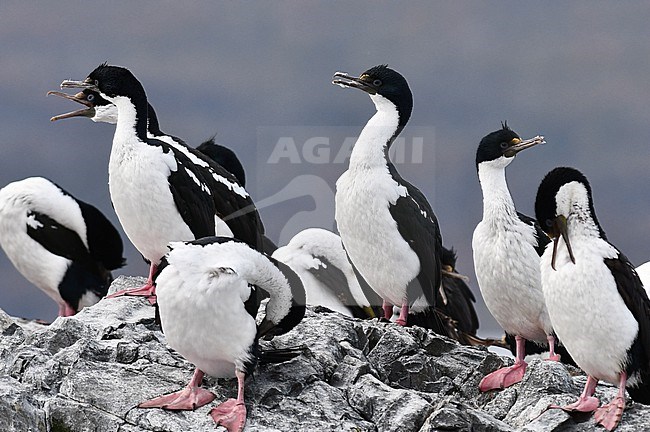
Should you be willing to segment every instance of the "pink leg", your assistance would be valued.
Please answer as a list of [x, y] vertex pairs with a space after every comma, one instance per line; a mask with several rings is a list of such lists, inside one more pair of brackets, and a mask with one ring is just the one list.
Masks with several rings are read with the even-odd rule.
[[153, 283], [153, 276], [157, 269], [157, 265], [152, 263], [150, 266], [150, 270], [148, 278], [146, 284], [140, 288], [120, 290], [106, 297], [107, 298], [113, 298], [123, 296], [142, 296], [147, 297], [147, 299], [153, 306], [156, 302], [155, 287]]
[[220, 425], [224, 427], [230, 432], [241, 432], [244, 427], [246, 419], [246, 407], [244, 401], [244, 391], [245, 373], [237, 370], [235, 371], [238, 381], [238, 394], [237, 399], [229, 399], [211, 410], [210, 414], [217, 425]]
[[67, 317], [75, 315], [77, 312], [66, 302], [62, 303], [64, 304], [59, 304], [59, 307], [58, 316], [63, 317]]
[[617, 426], [621, 419], [625, 406], [625, 391], [627, 376], [625, 372], [621, 372], [619, 379], [619, 387], [617, 396], [609, 403], [595, 410], [594, 417], [599, 425], [600, 424], [605, 427], [608, 431], [612, 431]]
[[524, 360], [525, 356], [525, 339], [519, 336], [515, 336], [516, 344], [516, 355], [515, 364], [509, 367], [505, 367], [495, 371], [485, 376], [481, 381], [479, 385], [479, 389], [484, 392], [489, 390], [506, 388], [522, 380], [526, 370], [527, 364]]
[[552, 335], [548, 335], [547, 338], [549, 349], [549, 356], [547, 360], [552, 361], [560, 361], [560, 355], [556, 354], [555, 351], [555, 337]]
[[204, 373], [197, 368], [194, 373], [192, 378], [188, 385], [182, 390], [146, 401], [138, 405], [139, 408], [161, 408], [169, 410], [194, 410], [214, 400], [216, 396], [207, 390], [200, 388], [200, 386]]
[[584, 389], [577, 402], [564, 406], [551, 405], [549, 408], [558, 408], [568, 412], [592, 412], [599, 406], [599, 400], [595, 397], [593, 397], [598, 382], [599, 381], [590, 375], [589, 376]]
[[408, 317], [409, 309], [408, 302], [404, 301], [401, 307], [400, 314], [397, 320], [396, 321], [397, 324], [401, 326], [406, 326]]
[[390, 321], [393, 315], [393, 305], [389, 303], [385, 300], [383, 300], [383, 305], [382, 305], [384, 316], [386, 320]]

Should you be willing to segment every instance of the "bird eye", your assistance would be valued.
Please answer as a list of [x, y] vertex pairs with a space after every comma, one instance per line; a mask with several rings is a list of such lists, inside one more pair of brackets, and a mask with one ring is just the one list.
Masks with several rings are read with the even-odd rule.
[[95, 86], [98, 86], [99, 85], [99, 81], [97, 80], [95, 80], [94, 83]]
[[504, 149], [508, 148], [509, 144], [506, 142], [501, 142], [500, 145], [501, 148]]
[[376, 79], [373, 81], [373, 85], [376, 87], [378, 87], [382, 85], [382, 81], [378, 79]]
[[92, 94], [88, 94], [87, 97], [87, 101], [92, 102], [95, 98], [96, 97]]
[[550, 219], [546, 219], [545, 221], [545, 225], [550, 228], [551, 227], [553, 226], [553, 221]]

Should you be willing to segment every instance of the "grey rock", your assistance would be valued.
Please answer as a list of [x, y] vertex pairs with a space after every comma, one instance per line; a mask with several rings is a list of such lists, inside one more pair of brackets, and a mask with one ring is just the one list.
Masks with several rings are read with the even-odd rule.
[[[302, 323], [293, 331], [262, 344], [263, 348], [299, 348], [303, 354], [283, 364], [260, 364], [245, 384], [248, 413], [246, 431], [327, 431], [382, 432], [483, 431], [487, 432], [600, 431], [590, 415], [571, 415], [547, 406], [573, 402], [587, 379], [578, 370], [553, 362], [532, 360], [522, 382], [508, 389], [480, 394], [477, 384], [485, 374], [512, 361], [481, 348], [466, 347], [420, 328], [402, 328], [393, 324], [352, 319], [320, 308], [309, 309]], [[165, 345], [165, 337], [154, 321], [154, 310], [143, 298], [122, 298], [104, 300], [72, 317], [56, 319], [50, 326], [13, 318], [0, 311], [0, 432], [55, 432], [102, 431], [136, 432], [155, 431], [185, 432], [218, 430], [208, 414], [212, 407], [236, 395], [236, 380], [206, 377], [203, 385], [216, 395], [216, 401], [193, 412], [168, 412], [161, 409], [137, 409], [138, 403], [186, 386], [194, 367]], [[617, 431], [644, 431], [650, 419], [650, 408], [630, 402]], [[120, 277], [114, 283], [110, 291], [141, 285], [145, 279]], [[607, 403], [617, 392], [614, 386], [598, 385], [597, 396]]]

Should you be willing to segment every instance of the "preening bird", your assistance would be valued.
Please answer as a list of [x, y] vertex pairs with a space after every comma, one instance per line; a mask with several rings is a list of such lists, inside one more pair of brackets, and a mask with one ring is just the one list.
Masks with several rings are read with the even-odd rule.
[[[340, 237], [334, 233], [320, 228], [310, 228], [299, 232], [292, 238], [288, 244], [277, 249], [272, 256], [279, 261], [283, 262], [299, 275], [305, 288], [307, 304], [323, 306], [345, 315], [360, 318], [375, 318], [375, 313], [372, 308], [373, 303], [378, 305], [381, 301], [369, 287], [362, 288], [343, 248]], [[371, 296], [372, 301], [366, 297]]]
[[479, 144], [476, 155], [476, 166], [483, 197], [483, 215], [473, 234], [472, 244], [475, 272], [480, 290], [489, 311], [507, 334], [514, 335], [516, 342], [516, 358], [513, 366], [500, 369], [485, 376], [479, 386], [482, 391], [507, 387], [522, 380], [527, 365], [525, 361], [525, 341], [529, 340], [539, 344], [548, 343], [551, 361], [560, 359], [555, 353], [555, 339], [542, 292], [539, 266], [540, 256], [549, 240], [534, 219], [517, 212], [506, 181], [506, 168], [519, 152], [544, 142], [542, 137], [538, 136], [524, 141], [504, 123], [501, 129], [486, 135]]
[[[268, 338], [288, 332], [302, 320], [305, 312], [305, 293], [300, 278], [286, 265], [252, 249], [246, 244], [231, 238], [209, 237], [194, 241], [171, 243], [169, 252], [162, 260], [155, 278], [161, 322], [168, 344], [196, 366], [194, 376], [185, 389], [144, 402], [138, 407], [147, 408], [158, 407], [171, 410], [192, 410], [210, 402], [216, 397], [212, 393], [199, 387], [204, 373], [217, 377], [238, 377], [238, 397], [224, 402], [209, 412], [215, 421], [231, 431], [242, 431], [246, 417], [246, 408], [244, 402], [244, 379], [251, 374], [260, 355], [259, 338]], [[270, 297], [259, 325], [256, 321], [262, 297]], [[296, 353], [272, 353], [276, 362], [295, 357]]]
[[249, 195], [232, 174], [203, 154], [189, 147], [176, 138], [166, 135], [153, 138], [148, 136], [148, 102], [143, 86], [127, 68], [102, 64], [90, 73], [84, 81], [64, 81], [61, 88], [79, 88], [96, 92], [103, 98], [117, 107], [118, 115], [109, 164], [109, 188], [113, 205], [126, 234], [138, 250], [151, 264], [149, 279], [144, 287], [125, 293], [131, 295], [142, 295], [150, 297], [155, 293], [152, 278], [169, 242], [190, 240], [214, 235], [233, 236], [258, 249], [262, 244], [263, 227], [256, 209]]
[[414, 186], [401, 177], [388, 156], [389, 148], [409, 120], [413, 103], [412, 94], [407, 82], [401, 74], [383, 65], [366, 70], [358, 78], [338, 71], [331, 82], [342, 87], [359, 89], [369, 95], [377, 111], [363, 129], [353, 148], [348, 169], [337, 181], [335, 200], [335, 219], [344, 246], [353, 265], [366, 282], [383, 300], [384, 316], [391, 317], [393, 305], [400, 306], [399, 325], [421, 325], [446, 335], [446, 330], [435, 312], [435, 298], [441, 283], [441, 260], [442, 240], [436, 216], [424, 195]]
[[[579, 367], [588, 374], [587, 383], [578, 401], [561, 408], [567, 411], [595, 412], [594, 416], [597, 422], [609, 430], [615, 429], [621, 418], [625, 407], [625, 388], [643, 387], [645, 391], [638, 396], [648, 402], [648, 386], [650, 375], [650, 301], [634, 268], [625, 255], [609, 242], [596, 216], [590, 184], [582, 173], [573, 168], [559, 167], [549, 172], [542, 181], [538, 190], [535, 205], [536, 216], [545, 232], [553, 239], [553, 244], [547, 246], [541, 259], [541, 275], [542, 287], [553, 328]], [[598, 399], [593, 396], [599, 379], [619, 386], [618, 394], [611, 402], [600, 407]]]
[[80, 200], [49, 180], [41, 177], [32, 177], [6, 185], [0, 192], [0, 244], [15, 267], [23, 276], [53, 299], [59, 306], [59, 316], [72, 316], [84, 307], [95, 304], [105, 295], [112, 280], [111, 271], [122, 267], [125, 263], [122, 240], [117, 230], [97, 208]]

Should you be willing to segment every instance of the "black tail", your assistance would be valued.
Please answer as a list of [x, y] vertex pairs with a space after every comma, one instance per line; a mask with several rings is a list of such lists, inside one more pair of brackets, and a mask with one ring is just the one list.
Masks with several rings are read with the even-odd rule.
[[277, 349], [265, 349], [261, 350], [258, 360], [258, 364], [276, 364], [286, 362], [303, 354], [305, 350], [305, 346], [296, 347]]
[[409, 313], [407, 320], [407, 327], [419, 326], [433, 331], [438, 334], [454, 338], [447, 324], [443, 320], [434, 307], [429, 307], [422, 311], [415, 313]]
[[642, 377], [643, 380], [645, 378], [644, 382], [643, 382], [636, 387], [628, 387], [627, 390], [630, 396], [635, 402], [647, 405], [650, 405], [650, 384], [647, 384], [649, 377]]

